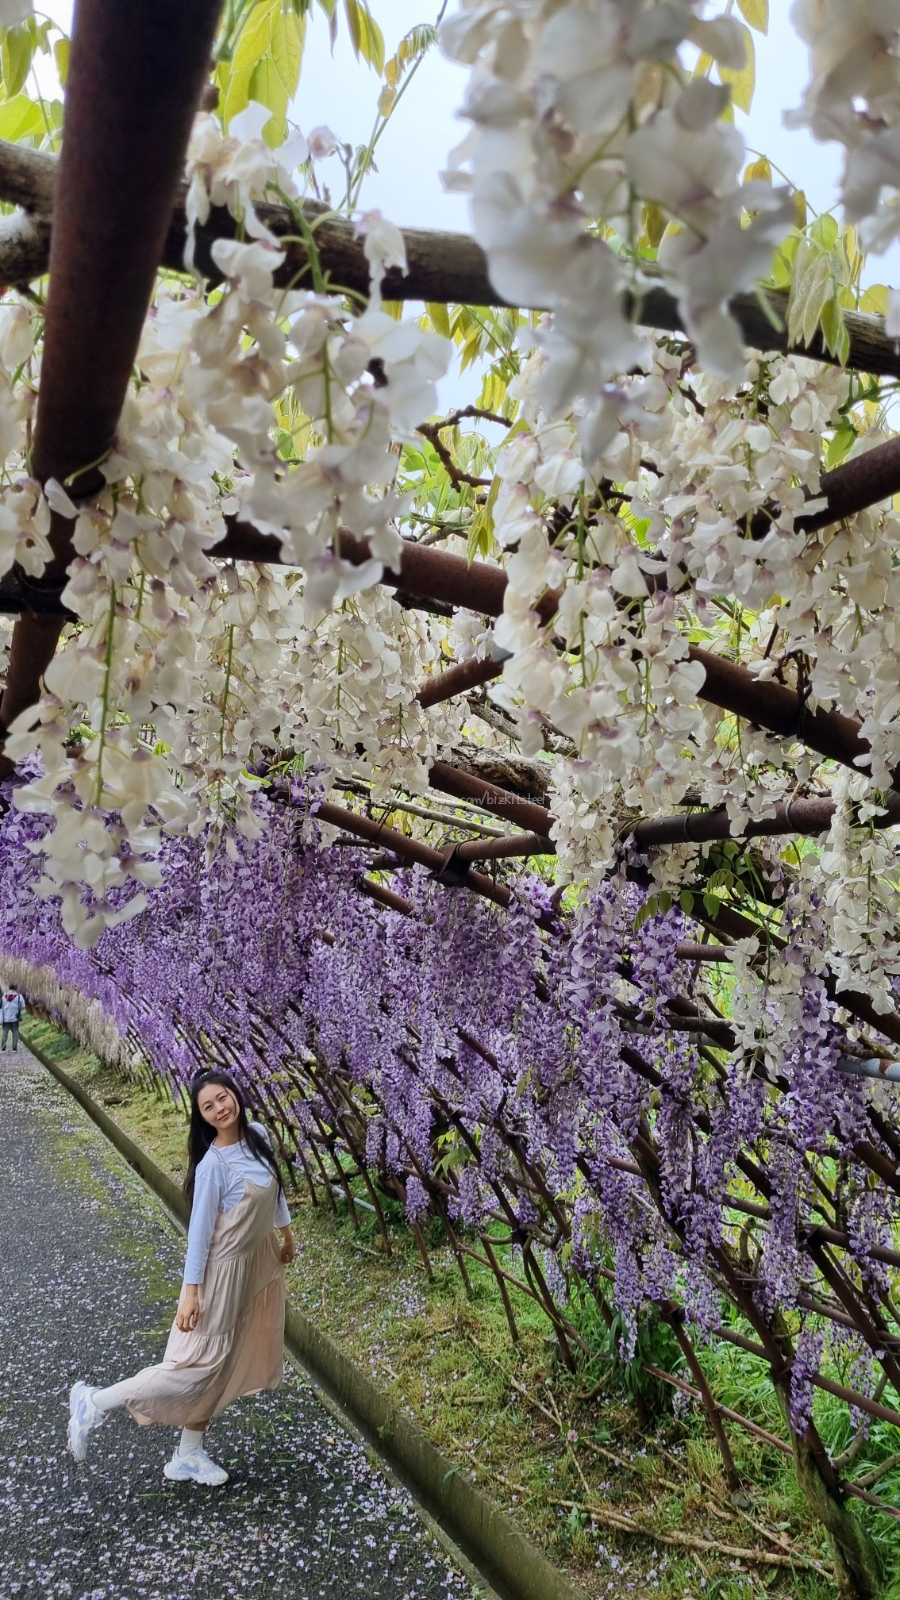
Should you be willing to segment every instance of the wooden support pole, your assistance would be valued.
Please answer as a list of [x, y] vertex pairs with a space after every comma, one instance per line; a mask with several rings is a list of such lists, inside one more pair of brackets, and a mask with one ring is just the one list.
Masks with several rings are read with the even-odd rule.
[[[134, 0], [126, 7], [114, 0], [80, 0], [76, 7], [65, 101], [65, 136], [53, 197], [53, 224], [49, 255], [50, 280], [33, 450], [33, 474], [42, 482], [54, 476], [76, 496], [95, 492], [102, 480], [97, 465], [112, 445], [181, 179], [186, 145], [207, 74], [220, 0]], [[17, 621], [6, 688], [0, 707], [1, 728], [38, 699], [40, 681], [62, 627], [61, 617], [50, 620], [26, 614]], [[43, 581], [58, 592], [71, 556], [73, 523], [54, 514], [49, 535], [54, 556]], [[30, 169], [42, 198], [49, 192], [49, 168], [28, 152], [20, 174]]]

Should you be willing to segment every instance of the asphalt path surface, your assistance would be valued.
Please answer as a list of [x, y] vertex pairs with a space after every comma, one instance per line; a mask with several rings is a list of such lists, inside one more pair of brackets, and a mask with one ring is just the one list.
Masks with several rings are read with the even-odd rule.
[[161, 1472], [179, 1434], [169, 1427], [140, 1428], [119, 1412], [94, 1434], [86, 1463], [76, 1464], [67, 1450], [68, 1391], [77, 1378], [108, 1385], [161, 1356], [177, 1300], [185, 1243], [163, 1210], [75, 1103], [27, 1053], [0, 1058], [0, 1600], [50, 1595], [55, 1600], [256, 1600], [473, 1600], [477, 1592], [450, 1564], [403, 1492], [391, 1484], [339, 1426], [289, 1364], [282, 1388], [238, 1403], [214, 1421], [208, 1448], [232, 1475], [223, 1489], [167, 1482]]

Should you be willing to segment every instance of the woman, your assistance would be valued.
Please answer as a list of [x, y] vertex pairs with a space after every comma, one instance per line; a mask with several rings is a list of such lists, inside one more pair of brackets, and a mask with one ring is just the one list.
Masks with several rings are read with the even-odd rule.
[[[258, 1124], [248, 1124], [244, 1099], [231, 1075], [215, 1070], [199, 1073], [192, 1081], [187, 1173], [183, 1187], [191, 1207], [186, 1264], [181, 1298], [162, 1362], [108, 1388], [94, 1388], [79, 1380], [70, 1393], [69, 1447], [78, 1462], [86, 1458], [90, 1433], [104, 1422], [111, 1411], [124, 1407], [141, 1426], [154, 1422], [182, 1426], [181, 1439], [163, 1474], [169, 1479], [221, 1486], [229, 1474], [209, 1457], [202, 1442], [210, 1419], [238, 1397], [278, 1386], [282, 1379], [284, 1314], [283, 1265], [294, 1259], [295, 1248], [278, 1168], [268, 1137]], [[277, 1225], [282, 1241], [279, 1249], [273, 1232]]]

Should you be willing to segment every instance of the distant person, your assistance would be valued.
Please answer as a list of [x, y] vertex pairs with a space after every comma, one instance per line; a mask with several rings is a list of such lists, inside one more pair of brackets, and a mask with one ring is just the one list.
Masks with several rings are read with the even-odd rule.
[[18, 1053], [19, 1026], [20, 1020], [26, 1008], [22, 995], [14, 987], [4, 991], [0, 1005], [0, 1022], [2, 1022], [2, 1043], [0, 1043], [0, 1050], [6, 1052], [8, 1037], [12, 1033], [12, 1053]]
[[[248, 1122], [242, 1093], [231, 1075], [215, 1070], [198, 1073], [192, 1081], [187, 1173], [183, 1187], [191, 1207], [184, 1281], [179, 1304], [162, 1362], [105, 1389], [76, 1381], [70, 1396], [69, 1446], [77, 1461], [85, 1460], [90, 1435], [113, 1410], [125, 1408], [138, 1424], [161, 1423], [182, 1427], [180, 1442], [163, 1469], [166, 1479], [216, 1486], [227, 1482], [228, 1472], [209, 1457], [203, 1443], [210, 1419], [241, 1396], [279, 1386], [282, 1379], [285, 1296], [283, 1266], [294, 1258], [295, 1248], [279, 1170], [268, 1136], [259, 1124]], [[276, 1225], [281, 1235], [280, 1247], [275, 1238]]]

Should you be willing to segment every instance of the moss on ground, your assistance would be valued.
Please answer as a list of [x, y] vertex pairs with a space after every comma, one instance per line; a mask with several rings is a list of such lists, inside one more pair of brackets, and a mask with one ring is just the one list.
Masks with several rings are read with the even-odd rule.
[[[547, 1321], [530, 1299], [510, 1288], [520, 1337], [514, 1346], [492, 1275], [470, 1260], [471, 1295], [436, 1224], [425, 1232], [432, 1270], [429, 1277], [396, 1202], [385, 1202], [391, 1253], [383, 1254], [373, 1216], [363, 1209], [356, 1227], [341, 1196], [326, 1204], [320, 1183], [318, 1206], [305, 1191], [291, 1198], [298, 1257], [288, 1274], [288, 1294], [409, 1414], [453, 1463], [466, 1469], [594, 1600], [611, 1595], [654, 1594], [668, 1600], [738, 1600], [766, 1596], [821, 1600], [833, 1596], [828, 1548], [821, 1528], [811, 1517], [785, 1457], [736, 1428], [729, 1435], [745, 1488], [738, 1505], [729, 1495], [704, 1417], [691, 1409], [679, 1417], [664, 1394], [646, 1424], [628, 1391], [628, 1373], [607, 1360], [571, 1376], [559, 1363]], [[184, 1108], [147, 1084], [126, 1081], [50, 1023], [30, 1016], [22, 1035], [63, 1066], [177, 1182], [184, 1176]], [[773, 1414], [756, 1365], [745, 1370], [728, 1350], [729, 1402], [772, 1429]], [[880, 1518], [871, 1523], [891, 1567], [893, 1551]], [[625, 1531], [626, 1518], [654, 1531]], [[678, 1542], [684, 1538], [703, 1541], [700, 1549]]]

